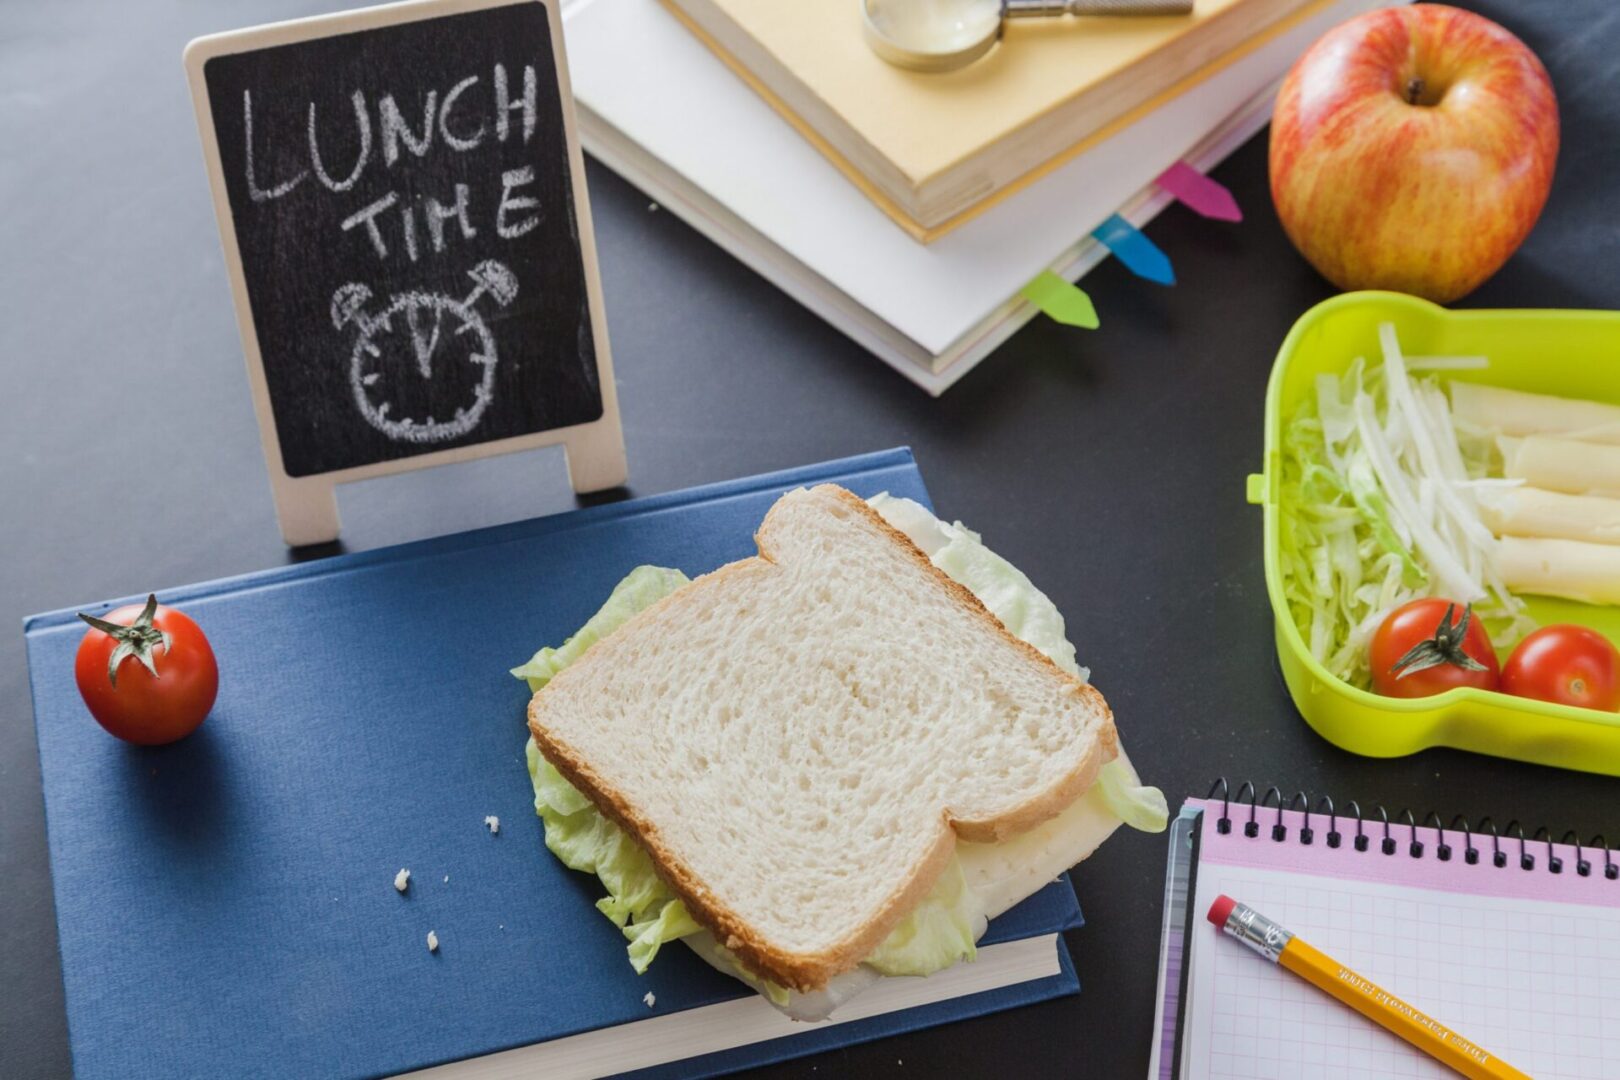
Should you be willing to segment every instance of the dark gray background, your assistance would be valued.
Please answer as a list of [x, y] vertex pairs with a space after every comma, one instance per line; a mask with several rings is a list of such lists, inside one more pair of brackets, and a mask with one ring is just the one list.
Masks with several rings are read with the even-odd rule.
[[[1271, 359], [1293, 319], [1332, 291], [1291, 251], [1268, 205], [1263, 136], [1218, 170], [1250, 215], [1240, 227], [1210, 223], [1172, 207], [1148, 231], [1174, 260], [1180, 285], [1163, 290], [1106, 263], [1085, 280], [1104, 324], [1089, 334], [1038, 320], [941, 400], [930, 399], [605, 170], [588, 170], [635, 494], [645, 494], [899, 444], [912, 444], [941, 512], [973, 525], [1056, 599], [1144, 774], [1176, 800], [1223, 774], [1381, 803], [1620, 834], [1620, 781], [1438, 750], [1395, 762], [1358, 759], [1320, 740], [1296, 716], [1277, 674], [1260, 560], [1260, 515], [1243, 501], [1243, 476], [1260, 465], [1263, 388]], [[0, 1072], [9, 1077], [58, 1076], [69, 1069], [20, 617], [30, 612], [272, 566], [290, 558], [276, 530], [179, 54], [190, 36], [338, 7], [292, 0], [127, 4], [106, 1], [6, 6], [0, 37], [0, 597], [0, 745]], [[1069, 939], [1084, 986], [1081, 996], [784, 1065], [768, 1075], [1144, 1075], [1149, 1048], [1164, 839], [1124, 832], [1074, 875], [1089, 926]], [[1564, 115], [1564, 147], [1548, 211], [1525, 247], [1467, 306], [1620, 307], [1620, 7], [1607, 0], [1477, 4], [1523, 36], [1551, 69]], [[557, 452], [537, 452], [344, 488], [340, 495], [350, 551], [560, 510], [574, 505]]]

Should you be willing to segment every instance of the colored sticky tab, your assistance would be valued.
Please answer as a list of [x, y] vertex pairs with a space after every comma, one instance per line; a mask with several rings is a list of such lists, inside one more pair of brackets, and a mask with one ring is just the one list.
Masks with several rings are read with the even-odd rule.
[[1235, 222], [1242, 221], [1242, 212], [1230, 190], [1183, 162], [1178, 161], [1156, 179], [1156, 184], [1200, 215], [1212, 219]]
[[1134, 226], [1116, 213], [1111, 216], [1092, 232], [1093, 237], [1103, 244], [1133, 273], [1148, 280], [1165, 285], [1175, 285], [1175, 277], [1170, 261], [1163, 251]]
[[1088, 294], [1050, 270], [1044, 270], [1020, 290], [1020, 295], [1038, 308], [1050, 318], [1062, 324], [1094, 330], [1101, 324]]

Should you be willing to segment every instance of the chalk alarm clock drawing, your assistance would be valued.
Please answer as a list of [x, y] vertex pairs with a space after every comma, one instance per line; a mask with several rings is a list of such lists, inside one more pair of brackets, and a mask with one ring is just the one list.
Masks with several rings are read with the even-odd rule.
[[582, 162], [568, 93], [557, 0], [419, 0], [200, 38], [187, 48], [186, 57], [261, 435], [283, 534], [292, 544], [330, 540], [337, 535], [335, 483], [537, 446], [564, 445], [572, 487], [589, 492], [621, 484], [626, 473]]
[[[374, 314], [365, 309], [372, 300], [372, 290], [362, 283], [345, 284], [333, 295], [331, 319], [337, 329], [353, 326], [357, 331], [349, 360], [349, 378], [356, 406], [369, 423], [391, 439], [428, 444], [456, 438], [475, 429], [491, 402], [499, 358], [494, 336], [474, 306], [486, 295], [503, 307], [514, 301], [518, 288], [515, 278], [501, 262], [486, 260], [468, 274], [475, 284], [464, 298], [413, 291], [395, 295], [387, 306]], [[435, 418], [428, 405], [412, 409], [412, 399], [434, 398], [433, 387], [470, 385], [448, 418]]]

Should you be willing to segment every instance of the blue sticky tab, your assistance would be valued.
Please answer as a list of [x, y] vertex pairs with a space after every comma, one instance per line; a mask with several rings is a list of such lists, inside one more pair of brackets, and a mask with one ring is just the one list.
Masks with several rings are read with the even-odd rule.
[[1163, 285], [1175, 285], [1175, 275], [1168, 256], [1139, 230], [1118, 214], [1113, 214], [1092, 232], [1093, 237], [1108, 248], [1130, 271], [1138, 276]]

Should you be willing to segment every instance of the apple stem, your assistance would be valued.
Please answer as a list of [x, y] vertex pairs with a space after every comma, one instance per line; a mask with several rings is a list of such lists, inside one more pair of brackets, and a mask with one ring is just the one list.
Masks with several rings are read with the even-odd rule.
[[1425, 88], [1425, 84], [1422, 78], [1418, 76], [1413, 76], [1408, 81], [1406, 87], [1406, 96], [1408, 104], [1417, 106]]

